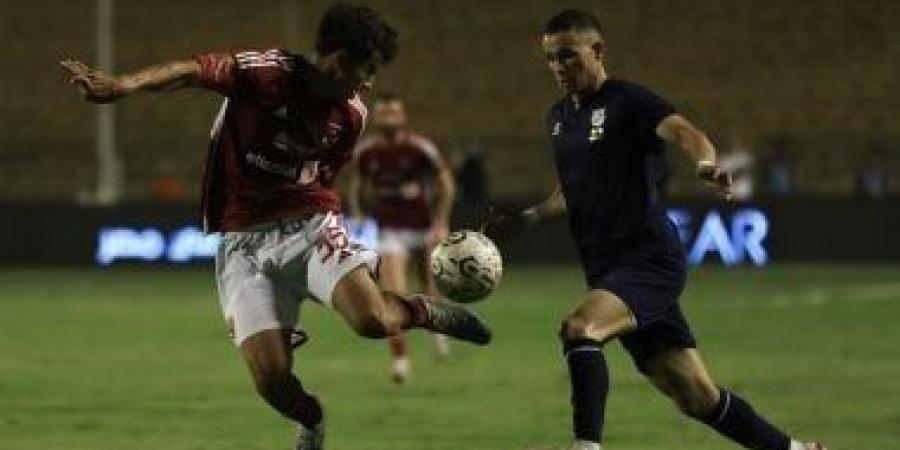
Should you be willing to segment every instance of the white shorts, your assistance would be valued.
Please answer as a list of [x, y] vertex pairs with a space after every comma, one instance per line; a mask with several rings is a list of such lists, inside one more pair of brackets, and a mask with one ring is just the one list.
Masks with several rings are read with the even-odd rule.
[[377, 250], [379, 254], [392, 254], [407, 255], [411, 252], [426, 249], [426, 239], [427, 231], [423, 230], [405, 229], [389, 229], [382, 228], [378, 230]]
[[224, 233], [216, 259], [217, 285], [221, 309], [236, 345], [240, 345], [246, 338], [265, 330], [295, 328], [299, 317], [299, 301], [310, 297], [329, 308], [334, 287], [343, 276], [361, 265], [366, 265], [373, 273], [377, 268], [378, 255], [349, 238], [340, 221], [340, 216], [328, 212], [307, 219], [289, 220], [255, 231]]

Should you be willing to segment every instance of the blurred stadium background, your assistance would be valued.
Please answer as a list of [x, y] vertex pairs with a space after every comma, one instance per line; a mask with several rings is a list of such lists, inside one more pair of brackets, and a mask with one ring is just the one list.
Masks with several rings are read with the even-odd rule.
[[[377, 89], [396, 92], [407, 100], [413, 127], [433, 136], [457, 170], [462, 190], [455, 219], [460, 226], [471, 225], [487, 203], [515, 205], [542, 197], [551, 186], [553, 173], [542, 117], [557, 95], [537, 46], [540, 28], [552, 14], [567, 5], [596, 11], [606, 29], [610, 73], [645, 84], [666, 96], [710, 135], [740, 179], [743, 199], [725, 207], [701, 191], [680, 154], [674, 153], [666, 193], [697, 264], [686, 302], [721, 380], [742, 390], [792, 429], [833, 442], [835, 448], [895, 448], [900, 433], [897, 346], [900, 334], [891, 319], [900, 311], [900, 122], [896, 114], [900, 93], [900, 2], [889, 0], [754, 0], [454, 1], [428, 2], [367, 1], [387, 16], [402, 34], [400, 58], [380, 74]], [[0, 26], [5, 64], [0, 72], [0, 215], [0, 449], [284, 448], [290, 434], [283, 423], [254, 398], [239, 362], [221, 333], [209, 257], [214, 245], [193, 227], [208, 130], [219, 99], [202, 91], [140, 96], [103, 110], [81, 102], [56, 65], [63, 57], [108, 65], [120, 72], [213, 49], [278, 46], [307, 53], [317, 19], [330, 2], [291, 0], [264, 1], [4, 0], [0, 5]], [[421, 350], [414, 384], [402, 392], [387, 384], [387, 352], [378, 344], [357, 342], [331, 315], [310, 307], [304, 322], [315, 333], [302, 372], [329, 403], [335, 449], [509, 449], [564, 440], [566, 388], [552, 337], [556, 321], [582, 286], [562, 223], [508, 249], [510, 278], [482, 310], [497, 324], [499, 342], [488, 352], [463, 347], [449, 364], [436, 364]], [[609, 448], [719, 449], [729, 446], [671, 412], [618, 354], [613, 361], [617, 386], [610, 408]]]

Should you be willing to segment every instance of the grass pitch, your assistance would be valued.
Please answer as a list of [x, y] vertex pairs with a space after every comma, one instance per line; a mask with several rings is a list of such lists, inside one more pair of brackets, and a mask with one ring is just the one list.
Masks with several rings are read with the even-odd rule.
[[[0, 270], [0, 448], [7, 450], [101, 450], [288, 449], [293, 441], [293, 428], [256, 398], [242, 363], [226, 337], [218, 309], [211, 269], [184, 268], [161, 270]], [[484, 349], [457, 343], [451, 361], [436, 361], [425, 335], [412, 335], [414, 370], [412, 384], [401, 388], [391, 385], [387, 375], [387, 351], [384, 343], [357, 339], [334, 314], [310, 303], [302, 308], [302, 322], [313, 338], [298, 354], [297, 369], [305, 385], [320, 395], [327, 407], [330, 450], [519, 450], [538, 445], [560, 445], [568, 440], [568, 383], [555, 335], [558, 320], [573, 305], [583, 286], [575, 268], [512, 267], [498, 292], [477, 308], [494, 323], [496, 343]], [[891, 449], [900, 439], [900, 325], [900, 266], [779, 266], [758, 270], [701, 269], [693, 271], [683, 303], [716, 380], [746, 396], [758, 410], [796, 435], [824, 440], [833, 449]], [[642, 379], [618, 344], [607, 349], [613, 384], [607, 411], [605, 448], [620, 450], [656, 449], [697, 450], [737, 448], [703, 427], [681, 416]]]

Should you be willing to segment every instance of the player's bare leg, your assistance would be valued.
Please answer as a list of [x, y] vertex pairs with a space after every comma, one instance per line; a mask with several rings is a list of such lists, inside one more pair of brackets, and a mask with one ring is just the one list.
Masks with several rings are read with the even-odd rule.
[[613, 293], [603, 290], [592, 290], [587, 293], [576, 309], [563, 320], [560, 331], [560, 336], [569, 370], [571, 384], [574, 440], [569, 449], [574, 450], [599, 450], [601, 441], [606, 399], [609, 387], [609, 375], [602, 349], [604, 344], [615, 337], [635, 329], [636, 322], [628, 306]]
[[[400, 253], [385, 253], [381, 255], [379, 266], [379, 277], [378, 282], [382, 291], [398, 293], [404, 293], [408, 292], [406, 280], [406, 270], [408, 263], [407, 255]], [[411, 363], [408, 355], [405, 334], [401, 331], [395, 335], [389, 337], [389, 346], [391, 354], [391, 380], [398, 384], [403, 384], [408, 381], [411, 369]]]
[[298, 378], [292, 373], [293, 357], [291, 350], [291, 330], [275, 330], [262, 331], [247, 338], [240, 345], [239, 349], [249, 368], [257, 391], [265, 400], [270, 405], [282, 414], [297, 423], [300, 431], [300, 439], [297, 450], [321, 450], [324, 437], [322, 406], [316, 397], [305, 391]]
[[416, 294], [404, 296], [380, 291], [366, 268], [361, 266], [348, 273], [336, 284], [332, 296], [332, 304], [350, 326], [361, 336], [371, 338], [383, 338], [395, 335], [405, 329], [416, 327], [439, 333], [476, 344], [485, 345], [491, 341], [491, 331], [483, 320], [460, 305], [438, 300], [422, 294]]
[[647, 369], [650, 380], [658, 389], [669, 397], [683, 413], [706, 424], [730, 439], [748, 448], [771, 450], [826, 450], [823, 445], [815, 443], [803, 443], [790, 439], [786, 434], [769, 423], [755, 412], [748, 403], [736, 395], [717, 386], [710, 375], [697, 349], [670, 349], [652, 358], [648, 364]]
[[[436, 298], [440, 296], [430, 270], [430, 254], [433, 246], [429, 246], [425, 251], [418, 251], [414, 253], [413, 260], [413, 265], [422, 290], [428, 294]], [[434, 343], [436, 355], [440, 359], [448, 359], [450, 352], [450, 341], [445, 335], [438, 333], [432, 333], [432, 338]]]

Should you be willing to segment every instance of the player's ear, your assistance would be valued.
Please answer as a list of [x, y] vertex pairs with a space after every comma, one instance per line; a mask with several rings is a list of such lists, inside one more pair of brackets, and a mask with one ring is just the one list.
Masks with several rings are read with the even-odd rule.
[[599, 60], [602, 59], [605, 54], [606, 49], [605, 47], [605, 43], [601, 41], [598, 41], [591, 46], [594, 52], [595, 56], [595, 58]]
[[320, 56], [319, 61], [319, 66], [323, 73], [330, 76], [334, 76], [340, 71], [342, 62], [339, 59], [340, 55], [339, 54], [340, 51], [335, 51], [330, 53]]

